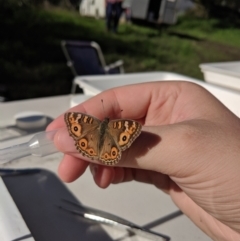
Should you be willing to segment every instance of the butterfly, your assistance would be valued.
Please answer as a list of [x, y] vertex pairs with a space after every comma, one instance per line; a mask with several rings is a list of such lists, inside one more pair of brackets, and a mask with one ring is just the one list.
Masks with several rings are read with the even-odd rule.
[[77, 150], [84, 156], [94, 159], [100, 160], [103, 164], [108, 165], [114, 165], [119, 162], [122, 152], [131, 146], [135, 139], [140, 135], [142, 127], [140, 123], [136, 121], [132, 120], [122, 119], [111, 120], [108, 118], [106, 118], [102, 121], [92, 116], [83, 113], [75, 112], [69, 112], [65, 113], [64, 117], [68, 130], [70, 136], [74, 139]]

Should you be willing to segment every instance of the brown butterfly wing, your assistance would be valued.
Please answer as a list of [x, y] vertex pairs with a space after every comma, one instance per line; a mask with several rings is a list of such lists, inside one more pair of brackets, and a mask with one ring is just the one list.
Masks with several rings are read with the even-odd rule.
[[[75, 141], [75, 145], [79, 152], [93, 159], [97, 159], [101, 160], [104, 164], [109, 165], [114, 165], [120, 160], [121, 156], [121, 152], [125, 150], [130, 147], [134, 140], [140, 135], [141, 131], [141, 124], [135, 121], [131, 120], [113, 120], [108, 123], [106, 127], [101, 123], [104, 123], [94, 117], [87, 115], [83, 113], [70, 112], [65, 114], [65, 120], [70, 135]], [[100, 134], [100, 126], [104, 127]]]
[[113, 165], [117, 163], [121, 158], [122, 151], [123, 151], [130, 147], [134, 140], [140, 135], [141, 131], [141, 124], [135, 121], [131, 120], [113, 120], [108, 123], [108, 127], [105, 132], [103, 139], [103, 143], [100, 143], [100, 153], [99, 158], [104, 164], [109, 165]]
[[108, 130], [107, 129], [102, 139], [103, 140], [101, 144], [100, 142], [100, 150], [99, 159], [106, 165], [115, 165], [119, 161], [121, 157], [121, 153], [122, 153], [115, 140], [114, 139], [113, 135], [112, 137]]
[[116, 144], [117, 144], [121, 151], [123, 151], [130, 147], [131, 145], [138, 136], [140, 135], [142, 127], [140, 123], [132, 120], [128, 120], [121, 119], [117, 120], [113, 120], [108, 123], [108, 131], [109, 133], [113, 138]]
[[100, 138], [99, 131], [99, 126], [101, 122], [101, 121], [89, 115], [83, 114], [85, 113], [70, 112], [65, 114], [65, 121], [67, 125], [68, 131], [71, 137], [75, 140], [75, 144], [78, 151], [83, 155], [88, 157], [92, 159], [98, 159], [99, 155], [99, 136]]

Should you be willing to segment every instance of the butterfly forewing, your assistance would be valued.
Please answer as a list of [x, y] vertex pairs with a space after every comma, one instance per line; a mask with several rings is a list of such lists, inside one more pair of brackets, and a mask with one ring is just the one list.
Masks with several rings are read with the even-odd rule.
[[65, 117], [65, 121], [67, 125], [70, 136], [71, 136], [75, 139], [77, 139], [85, 135], [90, 131], [94, 130], [98, 128], [101, 122], [101, 121], [94, 117], [81, 113], [72, 112], [70, 113], [66, 113], [64, 117]]
[[66, 113], [65, 116], [65, 121], [67, 124], [68, 130], [71, 137], [75, 140], [75, 144], [77, 148], [78, 151], [87, 156], [93, 159], [98, 159], [99, 153], [98, 147], [99, 145], [99, 126], [101, 122], [101, 121], [91, 116], [85, 114], [72, 112], [73, 113]]

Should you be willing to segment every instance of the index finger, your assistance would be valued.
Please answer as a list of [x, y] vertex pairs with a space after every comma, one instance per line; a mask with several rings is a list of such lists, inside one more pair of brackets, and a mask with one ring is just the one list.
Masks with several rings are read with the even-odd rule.
[[[121, 118], [125, 118], [137, 120], [141, 121], [141, 120], [146, 114], [151, 98], [151, 92], [154, 87], [153, 83], [143, 83], [145, 84], [123, 86], [105, 91], [93, 97], [81, 104], [70, 109], [65, 111], [72, 112], [79, 112], [86, 113], [90, 115], [94, 116], [102, 120], [106, 117], [108, 117], [111, 119]], [[60, 128], [65, 126], [63, 114], [57, 118], [48, 126], [47, 131]], [[149, 91], [143, 91], [147, 89]], [[103, 105], [101, 104], [103, 100]]]

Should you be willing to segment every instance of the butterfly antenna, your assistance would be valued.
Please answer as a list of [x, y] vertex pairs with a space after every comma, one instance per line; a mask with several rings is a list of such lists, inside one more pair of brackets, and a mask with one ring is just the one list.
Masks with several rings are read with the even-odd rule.
[[106, 113], [104, 108], [103, 99], [101, 99], [103, 111], [104, 113], [105, 118], [106, 117]]

